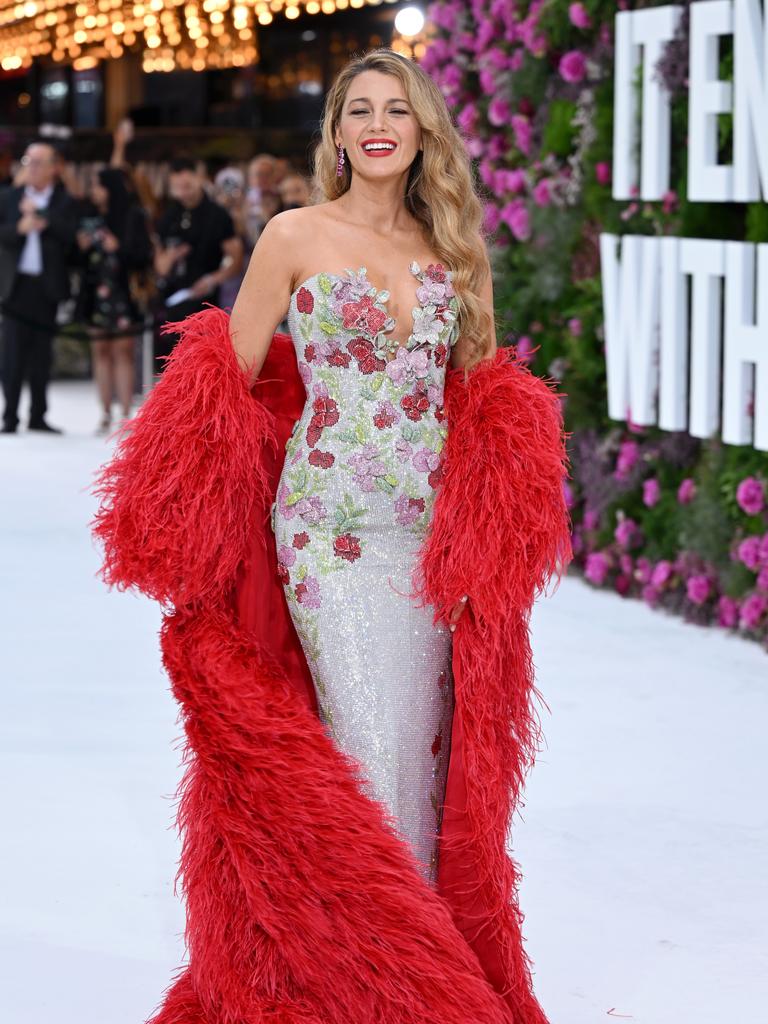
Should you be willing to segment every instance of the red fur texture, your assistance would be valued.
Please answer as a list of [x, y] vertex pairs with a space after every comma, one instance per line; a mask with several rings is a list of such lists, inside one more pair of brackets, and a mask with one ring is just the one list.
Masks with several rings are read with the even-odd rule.
[[119, 440], [113, 459], [99, 472], [94, 490], [102, 500], [91, 527], [105, 551], [102, 576], [109, 585], [137, 588], [167, 605], [161, 635], [163, 661], [182, 711], [186, 742], [177, 821], [183, 842], [179, 873], [186, 905], [189, 962], [172, 982], [150, 1024], [479, 1024], [547, 1024], [534, 994], [517, 901], [515, 866], [504, 850], [507, 832], [536, 743], [528, 616], [534, 595], [569, 559], [567, 519], [562, 493], [563, 439], [556, 395], [503, 353], [469, 373], [449, 371], [445, 405], [449, 429], [432, 527], [421, 554], [423, 593], [443, 615], [464, 592], [471, 600], [454, 636], [456, 699], [437, 891], [423, 882], [407, 844], [395, 833], [383, 807], [363, 792], [360, 766], [335, 746], [321, 725], [306, 685], [307, 673], [279, 587], [267, 520], [282, 456], [279, 452], [301, 389], [290, 339], [278, 334], [253, 394], [233, 352], [226, 314], [212, 307], [168, 327], [181, 335], [163, 375]]

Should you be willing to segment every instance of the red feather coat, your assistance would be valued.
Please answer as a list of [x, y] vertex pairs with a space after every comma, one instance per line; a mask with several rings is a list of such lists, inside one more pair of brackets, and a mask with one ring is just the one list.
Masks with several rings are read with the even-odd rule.
[[422, 880], [409, 846], [385, 824], [381, 806], [363, 792], [355, 761], [338, 748], [322, 727], [310, 675], [283, 596], [269, 520], [287, 440], [306, 400], [290, 337], [277, 333], [255, 386], [237, 363], [224, 311], [211, 307], [165, 328], [181, 334], [162, 376], [134, 418], [121, 430], [112, 460], [100, 468], [93, 490], [101, 501], [91, 528], [105, 550], [100, 575], [109, 586], [135, 588], [163, 603], [162, 657], [183, 715], [186, 744], [178, 811], [188, 960], [170, 985], [150, 1024], [545, 1024], [546, 1018], [533, 993], [529, 959], [523, 945], [515, 863], [506, 851], [507, 832], [541, 734], [531, 701], [535, 691], [529, 634], [531, 603], [552, 576], [560, 576], [571, 557], [569, 521], [563, 495], [567, 456], [558, 395], [504, 349], [469, 372], [447, 370], [444, 407], [448, 428], [431, 527], [418, 556], [425, 598], [445, 617], [464, 593], [470, 598], [453, 636], [454, 711], [436, 890]]

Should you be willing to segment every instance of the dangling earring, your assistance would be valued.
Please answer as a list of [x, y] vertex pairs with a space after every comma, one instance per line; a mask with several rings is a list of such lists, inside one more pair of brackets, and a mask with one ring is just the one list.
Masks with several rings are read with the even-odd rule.
[[339, 143], [338, 148], [338, 155], [337, 170], [336, 175], [341, 176], [344, 163], [344, 151], [343, 147], [341, 143]]

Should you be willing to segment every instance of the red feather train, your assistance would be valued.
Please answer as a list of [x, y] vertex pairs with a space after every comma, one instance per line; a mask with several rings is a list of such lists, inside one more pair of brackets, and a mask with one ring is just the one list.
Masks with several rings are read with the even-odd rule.
[[569, 519], [562, 492], [567, 458], [558, 395], [504, 349], [469, 372], [449, 369], [444, 392], [448, 432], [432, 524], [419, 556], [419, 594], [444, 616], [464, 593], [471, 598], [453, 639], [455, 702], [436, 891], [422, 879], [409, 846], [392, 830], [383, 807], [362, 790], [359, 765], [336, 746], [320, 724], [312, 681], [279, 584], [270, 517], [286, 443], [305, 400], [290, 337], [277, 333], [255, 386], [236, 361], [226, 312], [210, 307], [164, 329], [181, 334], [162, 375], [135, 418], [121, 429], [113, 458], [99, 470], [93, 489], [100, 502], [91, 529], [105, 551], [100, 575], [109, 586], [136, 588], [163, 603], [162, 656], [183, 716], [186, 745], [177, 819], [183, 843], [179, 874], [186, 905], [188, 958], [149, 1024], [435, 1024], [547, 1024], [532, 989], [530, 961], [523, 944], [515, 864], [505, 848], [508, 831], [540, 739], [528, 625], [532, 601], [552, 576], [559, 578], [571, 558]]

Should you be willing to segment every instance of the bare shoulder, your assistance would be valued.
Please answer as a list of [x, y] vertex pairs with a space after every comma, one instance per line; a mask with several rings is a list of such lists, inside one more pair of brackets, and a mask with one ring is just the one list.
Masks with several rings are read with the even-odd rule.
[[318, 239], [318, 230], [322, 228], [326, 215], [325, 207], [331, 204], [324, 203], [316, 205], [285, 210], [272, 217], [266, 227], [272, 226], [275, 248], [280, 247], [282, 251], [282, 259], [289, 276], [289, 292], [298, 283], [302, 269], [302, 256], [307, 250], [307, 246]]

